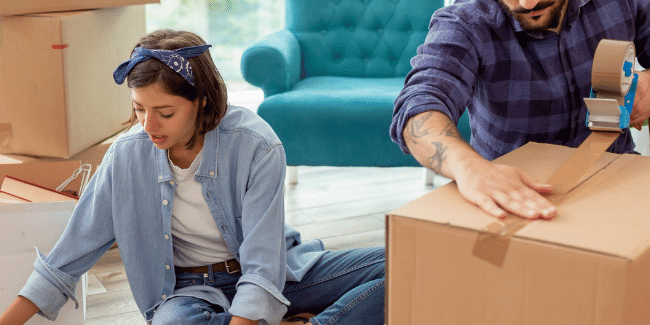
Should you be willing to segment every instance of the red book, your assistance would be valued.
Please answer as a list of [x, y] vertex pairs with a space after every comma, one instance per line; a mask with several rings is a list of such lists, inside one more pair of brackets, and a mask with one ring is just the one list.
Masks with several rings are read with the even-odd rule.
[[0, 189], [0, 204], [5, 203], [39, 202], [68, 201], [78, 201], [77, 197], [36, 184], [16, 178], [11, 176], [5, 175], [4, 180]]

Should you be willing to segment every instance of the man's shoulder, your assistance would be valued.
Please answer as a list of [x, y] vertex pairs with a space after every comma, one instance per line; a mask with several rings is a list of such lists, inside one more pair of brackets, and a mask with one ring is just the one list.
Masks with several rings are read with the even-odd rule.
[[458, 0], [452, 4], [442, 8], [435, 13], [433, 17], [458, 19], [469, 26], [476, 28], [500, 28], [505, 24], [509, 16], [505, 13], [503, 8], [497, 0]]

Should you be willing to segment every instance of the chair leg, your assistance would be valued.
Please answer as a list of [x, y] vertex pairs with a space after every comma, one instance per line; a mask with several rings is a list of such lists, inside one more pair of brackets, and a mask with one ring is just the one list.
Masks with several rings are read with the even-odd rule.
[[431, 170], [427, 168], [424, 168], [425, 174], [424, 172], [425, 186], [434, 186], [434, 181], [435, 173]]
[[287, 181], [289, 185], [296, 185], [298, 182], [298, 167], [296, 166], [287, 166]]

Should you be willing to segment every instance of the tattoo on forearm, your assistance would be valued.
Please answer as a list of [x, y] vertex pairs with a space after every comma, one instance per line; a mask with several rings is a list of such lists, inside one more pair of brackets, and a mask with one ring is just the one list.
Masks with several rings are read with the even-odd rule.
[[448, 122], [448, 123], [445, 127], [440, 133], [439, 135], [443, 135], [444, 134], [445, 136], [455, 138], [462, 141], [465, 141], [463, 137], [460, 135], [455, 126], [452, 122]]
[[418, 143], [416, 139], [427, 135], [430, 133], [430, 129], [422, 129], [425, 123], [434, 112], [430, 111], [414, 118], [411, 122], [409, 126], [408, 134], [410, 139], [414, 145]]
[[[435, 134], [437, 131], [431, 128], [425, 128], [426, 121], [435, 113], [432, 111], [420, 114], [411, 120], [405, 133], [405, 139], [409, 145], [417, 145], [419, 139], [431, 134], [435, 138], [436, 138]], [[443, 165], [445, 162], [448, 156], [447, 152], [448, 148], [443, 142], [437, 141], [430, 141], [431, 146], [425, 150], [433, 153], [427, 158], [426, 166], [435, 172], [441, 174]], [[450, 137], [465, 142], [464, 138], [461, 136], [453, 122], [448, 121], [446, 125], [438, 134], [437, 140], [441, 140], [445, 137]]]
[[428, 158], [428, 167], [432, 169], [435, 173], [441, 174], [443, 164], [447, 157], [446, 153], [447, 147], [440, 142], [430, 142], [436, 148], [435, 153]]

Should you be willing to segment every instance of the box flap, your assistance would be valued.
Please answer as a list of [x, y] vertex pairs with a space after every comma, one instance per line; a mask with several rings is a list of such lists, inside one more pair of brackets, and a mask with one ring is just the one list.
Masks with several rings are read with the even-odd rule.
[[[647, 216], [650, 206], [647, 187], [650, 182], [650, 157], [605, 153], [591, 169], [582, 177], [577, 186], [567, 195], [559, 206], [557, 217], [550, 221], [540, 220], [528, 222], [518, 218], [512, 218], [503, 222], [492, 217], [464, 199], [458, 191], [454, 182], [435, 190], [412, 202], [389, 213], [389, 215], [397, 215], [475, 230], [493, 232], [499, 226], [506, 228], [512, 221], [519, 222], [524, 228], [515, 227], [512, 235], [522, 238], [568, 246], [630, 259], [633, 259], [644, 252], [650, 245], [650, 236], [647, 235], [650, 228], [650, 220]], [[537, 179], [545, 180], [566, 160], [575, 149], [547, 144], [530, 143], [494, 161], [515, 166]]]

